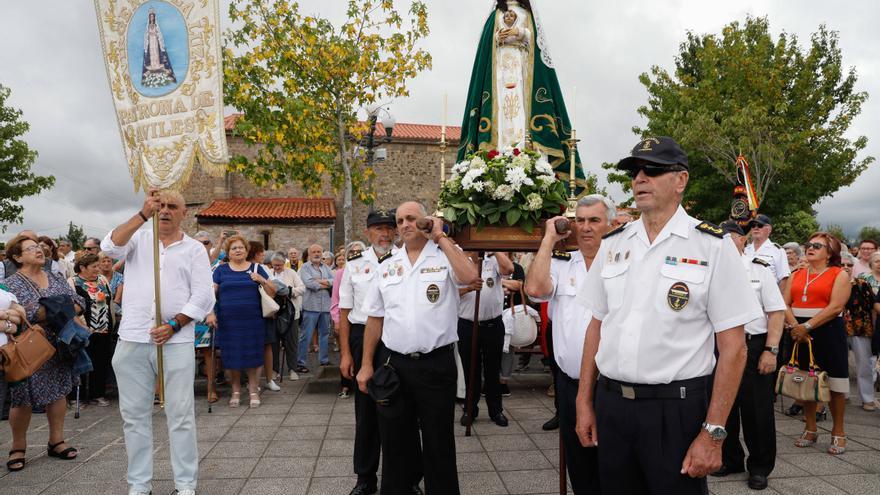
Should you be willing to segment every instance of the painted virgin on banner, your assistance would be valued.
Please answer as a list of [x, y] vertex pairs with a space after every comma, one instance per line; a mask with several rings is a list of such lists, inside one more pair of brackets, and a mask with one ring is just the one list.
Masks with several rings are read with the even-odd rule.
[[218, 175], [224, 171], [228, 156], [223, 118], [222, 76], [218, 0], [95, 0], [101, 41], [109, 82], [126, 157], [136, 188], [179, 188], [186, 185], [196, 160], [209, 174]]

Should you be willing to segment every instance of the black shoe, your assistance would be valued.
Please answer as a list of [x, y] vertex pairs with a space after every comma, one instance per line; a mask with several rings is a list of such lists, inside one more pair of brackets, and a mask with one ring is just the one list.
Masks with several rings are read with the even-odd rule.
[[559, 418], [557, 413], [549, 420], [542, 425], [542, 430], [547, 431], [555, 430], [559, 428]]
[[733, 468], [726, 465], [722, 465], [718, 470], [710, 474], [711, 476], [716, 477], [725, 477], [731, 474], [746, 472], [744, 468]]
[[821, 411], [817, 411], [816, 414], [816, 421], [819, 422], [827, 420], [827, 408], [826, 408]]
[[466, 413], [463, 413], [460, 419], [460, 425], [465, 427], [469, 426], [473, 423], [473, 419]]
[[501, 393], [502, 397], [509, 397], [511, 396], [511, 392], [509, 388], [508, 384], [504, 383], [505, 384], [501, 384]]
[[507, 427], [509, 424], [508, 418], [501, 412], [490, 418], [494, 423], [501, 427]]
[[376, 484], [372, 484], [365, 482], [363, 483], [358, 483], [351, 491], [348, 495], [372, 495], [377, 493], [377, 488]]
[[747, 484], [750, 489], [755, 490], [763, 490], [767, 488], [768, 484], [767, 477], [763, 475], [757, 474], [752, 474], [749, 478]]
[[800, 415], [803, 411], [803, 407], [799, 405], [795, 404], [793, 404], [785, 413], [785, 415], [790, 416], [795, 416]]
[[424, 495], [422, 490], [421, 489], [417, 483], [415, 486], [414, 484], [409, 494], [412, 495]]

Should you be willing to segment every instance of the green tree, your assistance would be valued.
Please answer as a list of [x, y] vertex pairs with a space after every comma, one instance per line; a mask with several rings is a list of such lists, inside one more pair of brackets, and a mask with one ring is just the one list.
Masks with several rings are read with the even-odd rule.
[[880, 228], [872, 226], [865, 226], [859, 231], [858, 240], [872, 239], [880, 243]]
[[771, 35], [767, 18], [748, 17], [743, 24], [731, 22], [718, 34], [698, 35], [689, 31], [675, 60], [675, 70], [671, 73], [657, 66], [639, 77], [648, 92], [648, 103], [637, 110], [647, 121], [646, 127], [635, 127], [634, 132], [642, 136], [665, 135], [674, 137], [689, 155], [690, 181], [684, 201], [693, 213], [709, 220], [718, 221], [728, 217], [731, 195], [718, 192], [731, 191], [735, 180], [735, 160], [741, 152], [749, 162], [763, 212], [780, 219], [800, 211], [809, 211], [815, 202], [852, 183], [873, 161], [873, 157], [856, 158], [868, 143], [865, 136], [849, 139], [847, 133], [868, 95], [856, 90], [856, 70], [843, 68], [837, 33], [821, 25], [806, 47], [800, 47], [797, 37], [783, 32], [775, 38]]
[[844, 230], [841, 225], [837, 224], [826, 224], [822, 230], [828, 233], [833, 235], [842, 242], [847, 243], [849, 242]]
[[77, 226], [71, 221], [69, 224], [68, 232], [66, 238], [66, 239], [71, 242], [72, 248], [75, 252], [81, 249], [87, 237], [83, 230], [82, 226]]
[[357, 120], [358, 109], [408, 94], [406, 82], [431, 65], [431, 55], [418, 47], [419, 41], [429, 33], [426, 7], [422, 1], [410, 0], [407, 20], [400, 14], [393, 0], [349, 0], [346, 20], [336, 28], [328, 19], [301, 14], [297, 3], [286, 0], [233, 0], [229, 9], [230, 20], [240, 27], [226, 33], [224, 59], [226, 103], [242, 111], [244, 115], [236, 124], [235, 132], [258, 150], [255, 160], [241, 155], [231, 158], [230, 169], [242, 173], [257, 185], [278, 187], [289, 182], [298, 182], [310, 194], [318, 192], [327, 177], [335, 189], [342, 189], [344, 234], [346, 243], [351, 239], [352, 201], [354, 193], [363, 202], [372, 202], [375, 194], [366, 187], [372, 171], [352, 150], [354, 142], [359, 142], [368, 128]]
[[810, 234], [819, 230], [819, 224], [815, 217], [812, 213], [804, 211], [799, 211], [780, 217], [774, 218], [772, 239], [780, 245], [789, 242], [796, 242], [801, 245], [806, 242]]
[[31, 168], [37, 156], [37, 152], [31, 149], [21, 137], [30, 129], [29, 124], [21, 119], [22, 111], [6, 105], [7, 100], [11, 93], [10, 89], [0, 84], [0, 225], [0, 232], [6, 232], [7, 223], [17, 223], [22, 221], [23, 207], [17, 202], [24, 198], [34, 195], [53, 186], [55, 180], [53, 176], [40, 176], [32, 173]]

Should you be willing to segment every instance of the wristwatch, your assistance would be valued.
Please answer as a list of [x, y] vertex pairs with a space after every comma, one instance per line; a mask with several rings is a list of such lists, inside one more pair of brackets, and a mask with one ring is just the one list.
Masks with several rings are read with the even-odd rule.
[[813, 327], [809, 322], [805, 322], [803, 325], [804, 329], [808, 332], [810, 332], [813, 328]]
[[702, 424], [702, 428], [707, 431], [711, 439], [715, 441], [721, 442], [726, 438], [728, 434], [726, 430], [723, 426], [719, 425], [715, 425], [704, 422]]
[[769, 352], [774, 355], [778, 355], [779, 351], [779, 347], [777, 346], [765, 346], [763, 350]]

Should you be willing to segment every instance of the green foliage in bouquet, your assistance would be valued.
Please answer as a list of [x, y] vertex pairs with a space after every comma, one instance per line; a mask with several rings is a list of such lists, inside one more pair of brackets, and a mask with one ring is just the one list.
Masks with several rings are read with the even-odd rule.
[[447, 221], [457, 228], [473, 225], [480, 229], [489, 225], [517, 226], [530, 233], [542, 219], [560, 214], [566, 207], [566, 190], [563, 183], [557, 179], [549, 162], [537, 152], [513, 148], [500, 152], [496, 150], [482, 151], [469, 155], [462, 161], [453, 166], [450, 177], [441, 189], [438, 206]]

